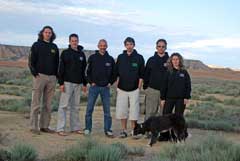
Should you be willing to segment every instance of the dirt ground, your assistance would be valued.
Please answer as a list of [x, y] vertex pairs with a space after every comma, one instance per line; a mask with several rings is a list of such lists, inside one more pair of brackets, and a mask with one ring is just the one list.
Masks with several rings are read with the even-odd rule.
[[[24, 114], [21, 114], [13, 112], [0, 111], [0, 128], [1, 136], [0, 148], [9, 148], [17, 143], [27, 143], [33, 145], [37, 150], [39, 154], [39, 158], [46, 158], [46, 157], [62, 151], [68, 147], [74, 144], [79, 140], [85, 139], [86, 136], [75, 134], [70, 134], [65, 137], [58, 136], [57, 134], [47, 134], [35, 135], [29, 132], [29, 119], [26, 119]], [[96, 107], [93, 116], [93, 129], [91, 137], [101, 142], [106, 143], [120, 142], [133, 147], [140, 146], [145, 148], [146, 152], [143, 157], [132, 157], [127, 160], [132, 161], [145, 161], [147, 160], [166, 146], [171, 143], [164, 142], [160, 142], [156, 143], [153, 147], [147, 147], [148, 140], [144, 138], [138, 139], [140, 140], [135, 140], [130, 137], [125, 139], [121, 139], [117, 137], [120, 131], [120, 124], [118, 120], [115, 120], [114, 110], [112, 110], [113, 122], [113, 130], [116, 137], [112, 139], [106, 138], [103, 132], [103, 113], [101, 107]], [[240, 143], [240, 134], [234, 133], [230, 133], [210, 131], [195, 129], [189, 129], [189, 133], [193, 136], [186, 141], [193, 141], [205, 136], [209, 133], [220, 134], [224, 137], [235, 142]], [[86, 108], [82, 107], [80, 113], [81, 126], [84, 128], [84, 121], [85, 109]], [[56, 120], [57, 112], [52, 114], [51, 128], [56, 128]]]

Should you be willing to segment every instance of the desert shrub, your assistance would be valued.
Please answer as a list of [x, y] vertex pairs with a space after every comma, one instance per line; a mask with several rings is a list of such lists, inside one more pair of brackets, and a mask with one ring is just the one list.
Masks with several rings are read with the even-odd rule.
[[122, 154], [118, 147], [114, 146], [106, 145], [96, 145], [98, 146], [94, 146], [89, 152], [87, 157], [87, 161], [120, 161], [122, 158]]
[[7, 99], [5, 100], [0, 100], [0, 110], [9, 111], [22, 112], [26, 112], [30, 110], [29, 104], [30, 103], [23, 99], [11, 100], [13, 99]]
[[45, 160], [48, 161], [119, 161], [125, 158], [129, 155], [140, 155], [140, 156], [144, 155], [145, 150], [143, 148], [139, 147], [130, 147], [130, 148], [123, 144], [122, 143], [104, 144], [99, 143], [95, 140], [90, 137], [85, 140], [80, 141], [75, 145], [65, 150], [65, 151], [50, 157]]
[[212, 135], [208, 136], [207, 136], [203, 139], [201, 139], [195, 142], [191, 142], [186, 144], [187, 145], [175, 144], [171, 144], [157, 155], [152, 161], [205, 161], [235, 161], [240, 160], [240, 145], [233, 144], [232, 142], [228, 141], [221, 137], [217, 135], [214, 136]]
[[11, 149], [10, 154], [11, 152], [11, 161], [36, 161], [37, 159], [37, 153], [35, 149], [30, 145], [22, 144], [17, 144]]
[[200, 97], [200, 100], [205, 101], [209, 101], [213, 103], [217, 103], [222, 102], [222, 101], [213, 96], [208, 96], [204, 97]]
[[3, 68], [5, 67], [1, 68], [0, 73], [0, 83], [8, 84], [21, 85], [26, 85], [26, 86], [30, 84], [31, 84], [32, 78], [32, 77], [28, 69], [24, 68]]
[[14, 86], [8, 86], [0, 85], [0, 94], [5, 94], [19, 96], [25, 96], [31, 94], [31, 89], [30, 87]]
[[10, 161], [11, 157], [11, 153], [6, 150], [0, 149], [0, 161]]
[[71, 147], [72, 148], [66, 150], [64, 154], [65, 157], [63, 158], [66, 158], [66, 161], [77, 161], [86, 160], [87, 157], [90, 150], [94, 148], [94, 147], [98, 145], [97, 141], [93, 139], [89, 138], [86, 138], [88, 139], [79, 142], [75, 145]]
[[192, 128], [199, 128], [213, 130], [235, 131], [240, 131], [240, 124], [239, 126], [240, 118], [240, 108], [233, 107], [233, 108], [220, 104], [209, 102], [205, 102], [203, 103], [199, 103], [195, 105], [191, 105], [189, 109], [190, 109], [190, 112], [186, 113], [186, 119], [189, 127]]
[[131, 155], [144, 156], [145, 152], [145, 149], [142, 147], [132, 147], [128, 149], [128, 154]]
[[222, 102], [226, 105], [239, 106], [240, 108], [240, 99], [226, 99]]
[[45, 160], [49, 161], [86, 161], [86, 159], [90, 150], [94, 147], [98, 145], [98, 142], [95, 140], [90, 138], [86, 138], [85, 140], [80, 141], [75, 145], [65, 150], [65, 151], [50, 157]]
[[193, 78], [192, 81], [192, 92], [195, 93], [195, 92], [199, 94], [199, 95], [210, 94], [221, 94], [231, 96], [240, 96], [240, 81], [230, 81], [214, 79], [204, 79], [200, 78], [200, 79]]
[[112, 147], [117, 148], [118, 148], [118, 149], [121, 154], [122, 158], [123, 158], [127, 156], [129, 152], [129, 148], [125, 145], [119, 142], [111, 144]]
[[191, 99], [194, 100], [200, 100], [200, 94], [196, 92], [194, 93], [192, 93]]

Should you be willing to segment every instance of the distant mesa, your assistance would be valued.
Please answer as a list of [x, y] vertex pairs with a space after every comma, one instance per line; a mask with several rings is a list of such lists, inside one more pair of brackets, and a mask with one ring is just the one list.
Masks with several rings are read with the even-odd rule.
[[[26, 46], [22, 46], [6, 45], [0, 44], [0, 65], [4, 66], [3, 65], [9, 64], [6, 66], [17, 65], [16, 61], [21, 63], [20, 67], [25, 65], [23, 64], [27, 65], [27, 60], [29, 53], [30, 49], [31, 48]], [[194, 70], [199, 70], [208, 71], [214, 69], [214, 70], [218, 70], [233, 71], [229, 68], [217, 68], [213, 66], [209, 66], [198, 60], [194, 60], [186, 59], [184, 62], [185, 65], [187, 69]], [[85, 53], [87, 58], [92, 54], [95, 52], [92, 50], [85, 50]], [[62, 50], [64, 49], [60, 49], [60, 53]]]

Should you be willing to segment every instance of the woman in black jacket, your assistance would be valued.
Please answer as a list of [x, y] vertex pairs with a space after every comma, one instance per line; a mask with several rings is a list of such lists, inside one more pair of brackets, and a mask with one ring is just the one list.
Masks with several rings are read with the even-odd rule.
[[[163, 115], [168, 114], [173, 112], [173, 108], [176, 114], [179, 114], [183, 116], [186, 105], [191, 97], [191, 80], [189, 75], [186, 69], [184, 69], [183, 61], [183, 57], [178, 53], [173, 53], [170, 57], [168, 61], [168, 71], [164, 85], [163, 91], [161, 97], [161, 103], [164, 108], [163, 111]], [[169, 138], [169, 133], [163, 133], [165, 134], [161, 134], [160, 141], [167, 141]]]

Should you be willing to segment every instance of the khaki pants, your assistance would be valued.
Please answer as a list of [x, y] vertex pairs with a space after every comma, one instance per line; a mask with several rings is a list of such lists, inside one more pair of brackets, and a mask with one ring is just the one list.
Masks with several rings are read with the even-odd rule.
[[146, 98], [146, 111], [145, 120], [149, 118], [150, 116], [161, 115], [162, 115], [162, 108], [158, 108], [160, 107], [160, 90], [157, 90], [149, 87], [145, 90]]
[[[42, 74], [39, 74], [39, 77], [35, 78], [34, 76], [33, 80], [33, 84], [32, 97], [31, 108], [30, 119], [31, 129], [38, 130], [39, 126], [41, 128], [48, 128], [50, 123], [51, 115], [51, 102], [54, 95], [55, 88], [56, 82], [56, 77], [54, 76], [50, 76]], [[40, 122], [38, 126], [38, 116], [40, 109], [41, 101], [41, 97], [43, 101], [43, 106], [40, 115]]]

